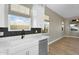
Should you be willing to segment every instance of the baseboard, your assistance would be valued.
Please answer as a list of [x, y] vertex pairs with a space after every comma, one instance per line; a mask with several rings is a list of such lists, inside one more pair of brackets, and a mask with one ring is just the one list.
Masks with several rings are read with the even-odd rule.
[[65, 36], [58, 38], [48, 43], [48, 45], [49, 45], [59, 40], [64, 37]]
[[63, 36], [66, 37], [70, 37], [75, 38], [79, 38], [79, 37], [75, 36]]
[[75, 36], [65, 36], [61, 37], [50, 42], [47, 44], [49, 45], [59, 40], [64, 37], [70, 37], [75, 38], [79, 38], [79, 37]]

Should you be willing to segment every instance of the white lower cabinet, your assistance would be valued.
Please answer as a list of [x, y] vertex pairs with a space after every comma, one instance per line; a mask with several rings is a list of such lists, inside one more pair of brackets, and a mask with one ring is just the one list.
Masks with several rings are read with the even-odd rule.
[[7, 55], [6, 51], [5, 53], [3, 53], [5, 52], [0, 52], [0, 55]]
[[8, 52], [10, 52], [7, 54], [12, 55], [38, 55], [38, 44], [39, 43], [36, 42], [32, 43], [28, 45], [26, 44], [20, 45], [16, 47], [10, 48]]
[[38, 45], [34, 46], [30, 48], [29, 49], [29, 55], [38, 55], [39, 54]]
[[29, 51], [25, 50], [24, 50], [11, 54], [14, 55], [29, 55]]
[[0, 50], [0, 55], [7, 55], [8, 53], [7, 49], [5, 50]]
[[37, 46], [32, 46], [34, 47], [31, 47], [27, 49], [21, 50], [11, 53], [9, 54], [12, 55], [38, 55], [38, 50]]
[[[41, 40], [48, 37], [44, 37], [44, 38], [40, 34], [38, 35], [36, 34], [34, 35], [27, 36], [24, 39], [21, 40], [19, 36], [13, 38], [12, 37], [4, 38], [4, 41], [6, 39], [6, 44], [5, 44], [5, 41], [3, 45], [4, 46], [4, 44], [5, 44], [5, 46], [8, 46], [4, 48], [4, 47], [0, 49], [0, 55], [39, 55], [39, 51], [40, 49], [39, 49], [39, 40]], [[2, 43], [2, 40], [0, 44]], [[15, 38], [15, 39], [14, 39]], [[6, 45], [7, 44], [7, 45]], [[2, 47], [2, 46], [1, 47]]]

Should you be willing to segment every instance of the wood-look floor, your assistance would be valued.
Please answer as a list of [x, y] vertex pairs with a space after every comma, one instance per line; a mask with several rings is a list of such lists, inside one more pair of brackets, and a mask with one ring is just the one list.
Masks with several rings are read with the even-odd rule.
[[79, 38], [73, 38], [69, 37], [65, 37], [49, 45], [49, 55], [78, 55], [79, 53]]

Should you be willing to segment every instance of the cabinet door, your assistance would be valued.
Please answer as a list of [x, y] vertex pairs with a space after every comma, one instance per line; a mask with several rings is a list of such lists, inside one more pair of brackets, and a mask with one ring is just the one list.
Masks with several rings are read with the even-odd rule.
[[22, 50], [15, 53], [12, 53], [12, 55], [29, 55], [29, 51], [25, 49], [26, 50]]
[[2, 52], [4, 53], [0, 52], [0, 55], [7, 55], [7, 53], [6, 53]]
[[13, 55], [29, 55], [29, 51], [24, 50], [22, 51], [17, 52]]
[[8, 51], [6, 50], [0, 50], [0, 55], [7, 55], [8, 53]]
[[33, 5], [32, 12], [33, 18], [32, 16], [33, 21], [32, 26], [34, 28], [43, 28], [44, 24], [43, 21], [44, 11], [45, 11], [43, 6], [39, 5]]
[[24, 46], [20, 46], [12, 48], [9, 49], [9, 53], [7, 54], [12, 55], [28, 55], [29, 53], [28, 48], [26, 48], [26, 45], [22, 45]]
[[38, 45], [34, 46], [29, 49], [29, 55], [38, 55], [39, 53], [38, 54], [39, 49], [38, 51]]

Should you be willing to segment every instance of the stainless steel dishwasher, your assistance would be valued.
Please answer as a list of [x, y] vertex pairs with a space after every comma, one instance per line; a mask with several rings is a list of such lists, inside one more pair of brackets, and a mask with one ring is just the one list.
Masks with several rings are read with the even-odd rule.
[[48, 55], [48, 40], [46, 39], [42, 39], [44, 40], [40, 40], [39, 43], [39, 55]]

